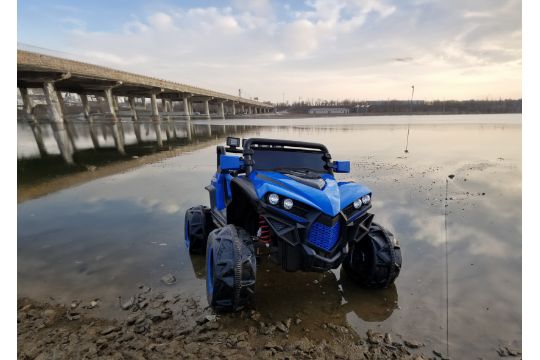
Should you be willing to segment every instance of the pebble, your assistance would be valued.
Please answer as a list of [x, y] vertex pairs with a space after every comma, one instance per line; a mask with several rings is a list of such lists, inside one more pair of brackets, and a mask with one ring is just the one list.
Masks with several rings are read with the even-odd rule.
[[287, 327], [284, 323], [279, 321], [279, 322], [276, 323], [275, 327], [280, 331], [284, 333], [288, 333], [289, 331]]
[[175, 276], [170, 273], [165, 275], [161, 278], [161, 280], [162, 282], [167, 285], [171, 285], [175, 283], [176, 281], [176, 280]]
[[109, 334], [113, 332], [116, 332], [121, 329], [120, 328], [115, 326], [111, 326], [107, 327], [101, 331], [100, 332], [101, 335], [105, 335]]
[[121, 300], [121, 296], [119, 299], [121, 308], [124, 310], [128, 310], [134, 305], [135, 301], [135, 297], [133, 295], [132, 297], [127, 300], [128, 301], [122, 302]]

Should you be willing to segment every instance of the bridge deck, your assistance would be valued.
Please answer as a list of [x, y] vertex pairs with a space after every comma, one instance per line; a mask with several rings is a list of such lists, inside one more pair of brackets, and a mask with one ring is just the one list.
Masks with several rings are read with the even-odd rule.
[[233, 101], [237, 103], [272, 109], [272, 105], [219, 92], [156, 78], [136, 74], [91, 64], [51, 56], [22, 50], [17, 50], [17, 58], [18, 86], [28, 88], [41, 88], [44, 82], [59, 79], [63, 76], [67, 78], [55, 82], [55, 88], [60, 91], [89, 94], [102, 93], [104, 89], [113, 87], [113, 93], [117, 96], [148, 96], [155, 94], [162, 98], [175, 99], [179, 100], [186, 96], [200, 97], [218, 100]]

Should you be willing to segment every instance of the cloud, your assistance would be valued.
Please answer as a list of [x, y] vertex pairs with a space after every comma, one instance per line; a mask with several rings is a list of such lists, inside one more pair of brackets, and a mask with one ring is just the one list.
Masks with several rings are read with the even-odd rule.
[[72, 48], [88, 60], [135, 72], [232, 93], [242, 88], [245, 95], [273, 101], [281, 100], [284, 91], [287, 98], [362, 98], [375, 99], [400, 98], [411, 82], [417, 84], [419, 93], [424, 99], [453, 98], [517, 97], [521, 97], [521, 3], [513, 0], [481, 0], [474, 2], [417, 1], [405, 4], [388, 0], [309, 0], [303, 3], [277, 5], [268, 1], [234, 0], [224, 6], [162, 7], [137, 14], [120, 24], [119, 30], [94, 32], [80, 28], [70, 31]]

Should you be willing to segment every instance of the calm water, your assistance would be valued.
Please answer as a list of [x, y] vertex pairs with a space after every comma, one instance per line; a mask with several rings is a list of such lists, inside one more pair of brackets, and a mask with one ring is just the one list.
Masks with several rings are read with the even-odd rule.
[[[375, 220], [391, 229], [401, 241], [404, 267], [394, 287], [379, 291], [368, 291], [356, 288], [339, 269], [324, 274], [285, 273], [268, 262], [261, 264], [257, 281], [256, 309], [265, 317], [278, 320], [300, 313], [306, 326], [319, 326], [326, 322], [347, 323], [360, 334], [370, 329], [391, 331], [426, 342], [428, 347], [445, 352], [447, 340], [453, 358], [497, 357], [495, 351], [500, 344], [521, 345], [521, 115], [474, 116], [371, 117], [288, 120], [243, 120], [194, 122], [191, 143], [199, 142], [199, 149], [124, 173], [103, 178], [18, 205], [18, 295], [66, 302], [76, 299], [89, 300], [99, 296], [103, 313], [113, 317], [118, 312], [117, 297], [131, 295], [141, 282], [154, 288], [195, 297], [205, 306], [204, 258], [190, 257], [183, 243], [183, 217], [187, 207], [209, 203], [205, 188], [215, 170], [215, 144], [223, 143], [226, 135], [296, 139], [326, 143], [335, 160], [351, 160], [351, 174], [336, 175], [341, 180], [357, 180], [372, 189]], [[18, 157], [32, 157], [38, 154], [31, 131], [21, 124], [18, 134]], [[77, 148], [90, 148], [92, 143], [83, 127], [78, 133]], [[170, 272], [176, 276], [178, 282], [172, 286], [161, 285], [160, 278]], [[54, 153], [55, 140], [45, 133], [47, 147]], [[176, 124], [178, 136], [185, 136], [185, 122]], [[126, 141], [134, 141], [132, 130], [126, 122]], [[404, 152], [409, 121], [410, 125], [408, 153]], [[151, 127], [146, 135], [149, 142], [155, 139]]]

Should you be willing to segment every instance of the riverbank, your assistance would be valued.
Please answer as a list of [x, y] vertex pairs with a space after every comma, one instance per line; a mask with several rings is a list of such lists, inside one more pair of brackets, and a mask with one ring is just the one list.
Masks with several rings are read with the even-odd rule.
[[[71, 359], [78, 358], [139, 359], [195, 359], [199, 358], [212, 359], [379, 359], [445, 359], [443, 355], [436, 350], [429, 355], [423, 354], [424, 344], [416, 340], [403, 338], [399, 335], [369, 330], [364, 336], [358, 336], [348, 327], [330, 323], [323, 324], [318, 328], [305, 327], [301, 317], [278, 320], [272, 323], [260, 321], [261, 314], [253, 310], [246, 310], [236, 314], [214, 315], [207, 309], [200, 308], [195, 301], [177, 296], [151, 295], [144, 286], [140, 294], [118, 305], [125, 309], [125, 316], [118, 320], [103, 319], [99, 314], [99, 301], [84, 303], [75, 301], [70, 304], [46, 304], [23, 298], [18, 299], [17, 320], [17, 350], [19, 359]], [[232, 328], [226, 325], [232, 316], [240, 325]]]

